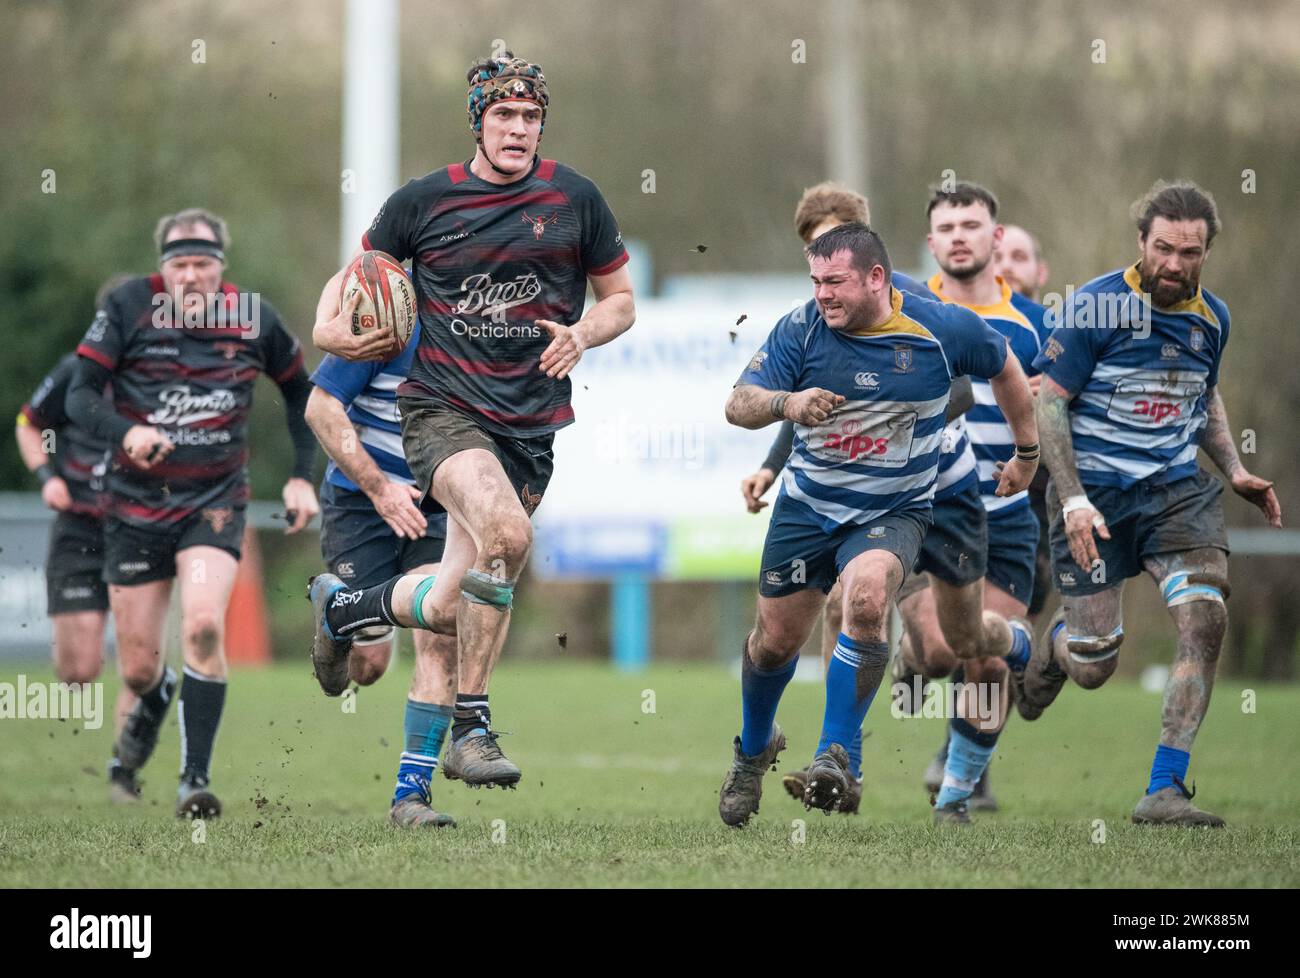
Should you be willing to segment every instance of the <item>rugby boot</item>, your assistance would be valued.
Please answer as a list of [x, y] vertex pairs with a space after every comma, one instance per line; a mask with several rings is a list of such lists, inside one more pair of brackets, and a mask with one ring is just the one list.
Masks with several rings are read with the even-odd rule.
[[108, 770], [109, 796], [110, 801], [116, 804], [134, 804], [139, 802], [141, 795], [141, 788], [135, 772], [129, 770], [121, 766], [120, 762], [115, 758], [109, 762]]
[[1064, 609], [1058, 609], [1040, 640], [1035, 643], [1028, 663], [1022, 672], [1010, 671], [1012, 694], [1017, 710], [1025, 721], [1035, 721], [1055, 699], [1068, 679], [1067, 672], [1055, 661], [1051, 636], [1058, 622], [1064, 622]]
[[330, 631], [326, 618], [326, 610], [334, 595], [346, 587], [343, 581], [335, 575], [329, 573], [314, 576], [309, 583], [308, 597], [312, 603], [315, 620], [315, 630], [311, 653], [314, 672], [319, 684], [327, 696], [340, 696], [348, 686], [349, 676], [348, 664], [352, 643], [350, 639], [336, 639]]
[[1174, 784], [1144, 796], [1133, 810], [1131, 818], [1134, 824], [1172, 825], [1183, 827], [1225, 827], [1225, 822], [1223, 818], [1196, 808], [1191, 802], [1196, 791], [1188, 791], [1184, 783], [1176, 778]]
[[451, 742], [446, 749], [442, 764], [443, 775], [450, 780], [461, 780], [467, 785], [473, 787], [497, 785], [514, 789], [521, 777], [521, 770], [504, 755], [497, 743], [499, 733], [489, 730], [482, 734], [469, 734]]
[[758, 811], [761, 798], [763, 776], [770, 769], [775, 769], [777, 757], [786, 746], [786, 740], [780, 725], [774, 722], [770, 741], [761, 753], [751, 756], [742, 753], [740, 736], [736, 737], [733, 744], [734, 754], [733, 761], [719, 792], [719, 814], [725, 824], [736, 827], [743, 826]]
[[[119, 767], [133, 773], [141, 769], [151, 756], [157, 744], [166, 708], [175, 697], [178, 682], [175, 671], [168, 665], [164, 670], [162, 682], [166, 694], [163, 714], [155, 717], [149, 713], [143, 700], [138, 700], [127, 717], [116, 742], [114, 756]], [[114, 767], [110, 761], [110, 770]]]
[[796, 800], [802, 801], [807, 782], [807, 767], [790, 771], [782, 775], [782, 784], [787, 793]]
[[[792, 771], [783, 775], [782, 782], [788, 794], [793, 798], [802, 802], [808, 779], [807, 775], [808, 767], [796, 771]], [[843, 814], [858, 814], [862, 791], [863, 779], [850, 779], [848, 795], [839, 810]]]
[[808, 781], [803, 798], [805, 809], [818, 808], [828, 815], [840, 809], [850, 798], [851, 785], [855, 780], [850, 772], [850, 761], [846, 750], [841, 744], [830, 744], [826, 750], [816, 756], [807, 773]]
[[208, 778], [196, 775], [183, 775], [178, 787], [178, 799], [176, 809], [176, 817], [192, 819], [205, 819], [220, 816], [222, 809], [221, 802], [208, 788]]
[[969, 815], [966, 800], [955, 800], [941, 807], [935, 807], [933, 811], [933, 824], [937, 827], [962, 827], [971, 825], [972, 821]]
[[405, 828], [429, 828], [456, 827], [456, 822], [451, 815], [435, 811], [431, 806], [428, 799], [415, 795], [408, 795], [393, 804], [390, 810], [390, 820], [394, 825]]

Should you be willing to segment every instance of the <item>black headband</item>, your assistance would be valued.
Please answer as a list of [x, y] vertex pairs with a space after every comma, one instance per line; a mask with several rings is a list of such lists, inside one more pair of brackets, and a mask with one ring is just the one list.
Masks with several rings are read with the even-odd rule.
[[163, 243], [161, 251], [161, 262], [177, 257], [199, 255], [212, 257], [224, 262], [225, 258], [221, 245], [217, 242], [204, 238], [181, 238]]

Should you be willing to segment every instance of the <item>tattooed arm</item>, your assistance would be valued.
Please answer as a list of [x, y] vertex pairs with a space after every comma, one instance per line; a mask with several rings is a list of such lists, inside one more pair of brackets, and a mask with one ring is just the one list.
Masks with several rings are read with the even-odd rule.
[[1248, 472], [1240, 460], [1234, 438], [1227, 419], [1226, 407], [1216, 386], [1208, 391], [1207, 422], [1200, 441], [1201, 446], [1228, 480], [1236, 493], [1249, 501], [1262, 511], [1271, 526], [1278, 528], [1282, 526], [1280, 506], [1272, 483]]
[[[1076, 497], [1087, 498], [1079, 477], [1073, 445], [1069, 414], [1069, 404], [1073, 396], [1054, 380], [1045, 376], [1036, 399], [1036, 412], [1043, 465], [1047, 468], [1063, 505]], [[1094, 527], [1101, 538], [1110, 540], [1110, 534], [1102, 515], [1089, 505], [1078, 505], [1077, 500], [1064, 516], [1066, 533], [1072, 555], [1079, 566], [1088, 572], [1099, 558], [1093, 534]]]
[[795, 393], [769, 390], [750, 384], [738, 384], [733, 389], [726, 403], [725, 414], [729, 423], [746, 429], [758, 429], [778, 420], [788, 419], [809, 426], [822, 424], [829, 418], [834, 409], [844, 402], [844, 397], [823, 389], [815, 388]]

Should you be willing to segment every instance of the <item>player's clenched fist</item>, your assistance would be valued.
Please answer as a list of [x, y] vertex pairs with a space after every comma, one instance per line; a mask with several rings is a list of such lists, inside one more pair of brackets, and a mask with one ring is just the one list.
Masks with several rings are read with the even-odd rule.
[[821, 388], [813, 388], [791, 394], [784, 402], [783, 417], [799, 424], [810, 426], [819, 425], [827, 421], [835, 409], [845, 401], [845, 397]]
[[135, 464], [141, 468], [148, 469], [166, 457], [172, 450], [174, 446], [164, 431], [156, 427], [145, 425], [133, 425], [123, 438], [122, 447]]

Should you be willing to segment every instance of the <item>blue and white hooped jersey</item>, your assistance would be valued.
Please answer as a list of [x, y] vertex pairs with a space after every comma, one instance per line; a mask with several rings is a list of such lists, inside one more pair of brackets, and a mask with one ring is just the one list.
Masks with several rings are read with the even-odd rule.
[[1085, 485], [1129, 487], [1141, 481], [1169, 482], [1195, 474], [1200, 434], [1207, 422], [1207, 393], [1217, 385], [1219, 368], [1231, 324], [1226, 304], [1207, 290], [1199, 289], [1195, 296], [1169, 309], [1157, 309], [1142, 295], [1139, 270], [1134, 265], [1094, 279], [1073, 295], [1072, 300], [1047, 318], [1053, 329], [1036, 366], [1074, 397], [1070, 404], [1072, 438], [1080, 481]]
[[[386, 362], [350, 361], [328, 354], [310, 378], [314, 384], [340, 401], [347, 410], [347, 415], [358, 431], [361, 444], [390, 481], [413, 485], [414, 480], [404, 456], [396, 390], [406, 380], [417, 346], [419, 324], [400, 356]], [[349, 491], [358, 491], [359, 487], [330, 459], [324, 478], [332, 484]]]
[[[955, 419], [947, 426], [942, 441], [934, 499], [938, 501], [952, 496], [965, 489], [975, 478], [976, 463], [969, 439], [965, 431], [965, 419], [963, 415]], [[898, 271], [892, 271], [891, 278], [892, 285], [903, 293], [910, 293], [934, 301], [940, 301], [926, 285]]]
[[[991, 513], [1029, 505], [1027, 490], [1004, 498], [996, 495], [998, 482], [997, 463], [1009, 461], [1014, 453], [1014, 437], [1003, 413], [996, 403], [991, 386], [985, 379], [972, 378], [974, 404], [966, 416], [966, 429], [971, 442], [977, 466], [980, 492], [986, 511]], [[975, 312], [1007, 340], [1009, 346], [1029, 377], [1040, 372], [1033, 365], [1048, 332], [1044, 324], [1046, 308], [1016, 293], [999, 277], [998, 284], [1002, 291], [999, 301], [990, 305], [972, 305], [947, 298], [941, 291], [941, 278], [937, 273], [928, 283], [931, 290], [943, 301], [960, 305]]]
[[800, 391], [819, 387], [841, 395], [846, 399], [826, 423], [816, 426], [795, 425], [793, 450], [783, 471], [781, 493], [827, 532], [846, 524], [860, 524], [908, 507], [928, 507], [935, 483], [951, 381], [956, 376], [994, 377], [1004, 367], [1006, 343], [977, 316], [965, 310], [892, 289], [892, 316], [879, 326], [851, 334], [827, 327], [813, 300], [781, 319], [737, 382], [775, 391]]

